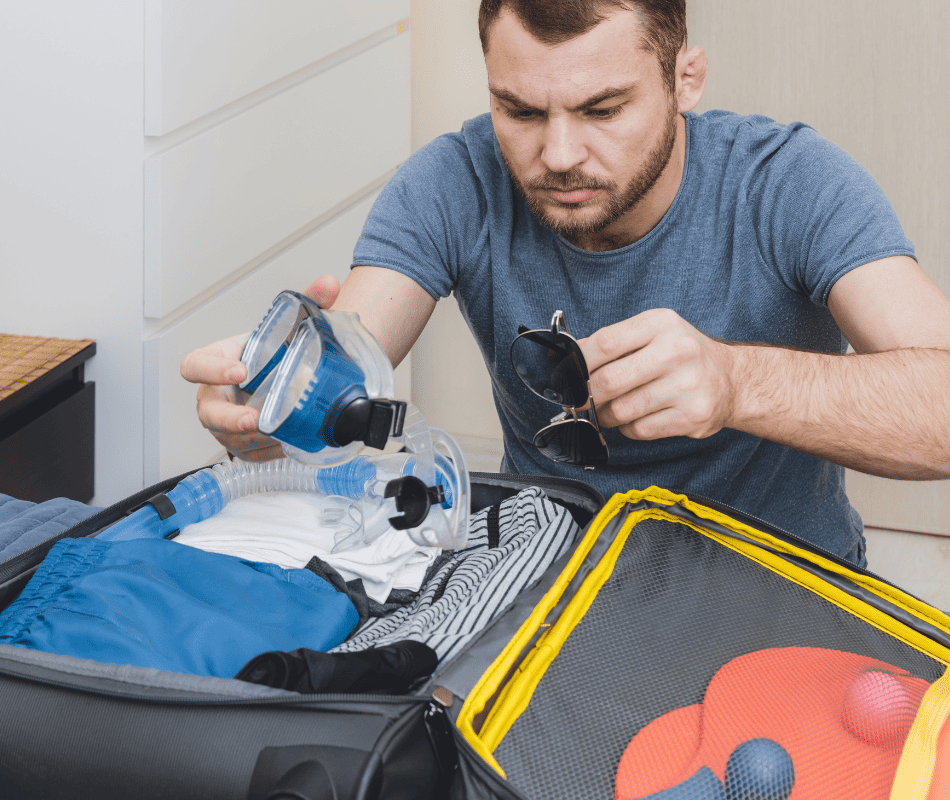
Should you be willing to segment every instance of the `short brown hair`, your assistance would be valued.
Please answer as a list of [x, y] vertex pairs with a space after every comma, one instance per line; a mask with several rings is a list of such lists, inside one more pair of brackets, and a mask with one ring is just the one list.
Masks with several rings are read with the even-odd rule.
[[676, 64], [678, 53], [687, 40], [686, 15], [686, 0], [481, 0], [478, 19], [479, 31], [483, 52], [487, 52], [490, 28], [505, 6], [509, 8], [531, 34], [542, 43], [550, 45], [558, 44], [586, 33], [605, 19], [615, 8], [625, 8], [639, 13], [644, 21], [645, 35], [640, 45], [657, 57], [665, 81], [671, 92], [675, 90]]

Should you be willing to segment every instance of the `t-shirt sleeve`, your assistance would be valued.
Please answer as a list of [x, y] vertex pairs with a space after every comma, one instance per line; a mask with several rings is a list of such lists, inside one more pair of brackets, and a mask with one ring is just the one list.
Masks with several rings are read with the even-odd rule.
[[397, 170], [374, 203], [354, 250], [352, 266], [374, 266], [393, 269], [412, 278], [435, 299], [446, 297], [456, 286], [465, 255], [471, 251], [485, 221], [484, 195], [461, 134], [449, 134], [438, 138], [415, 153]]
[[759, 143], [760, 150], [749, 184], [749, 198], [755, 205], [760, 249], [789, 288], [809, 296], [814, 303], [825, 306], [834, 283], [850, 270], [867, 263], [894, 255], [914, 255], [914, 246], [906, 236], [894, 210], [881, 188], [865, 168], [843, 150], [800, 122], [784, 128], [782, 136]]

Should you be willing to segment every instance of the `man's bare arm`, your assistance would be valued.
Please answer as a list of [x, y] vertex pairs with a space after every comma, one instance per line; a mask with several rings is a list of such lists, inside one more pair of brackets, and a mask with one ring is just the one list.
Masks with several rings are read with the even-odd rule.
[[832, 290], [828, 307], [856, 351], [853, 355], [831, 355], [766, 346], [734, 344], [711, 339], [669, 310], [655, 309], [602, 329], [581, 342], [591, 370], [591, 384], [602, 422], [637, 440], [674, 436], [706, 437], [728, 427], [775, 441], [861, 471], [892, 478], [941, 479], [950, 475], [950, 301], [909, 257], [893, 257], [861, 266], [841, 278]]
[[396, 271], [379, 267], [359, 266], [352, 268], [331, 309], [357, 312], [363, 325], [375, 336], [389, 357], [395, 368], [409, 351], [430, 318], [437, 301], [418, 284], [410, 278]]
[[801, 449], [863, 472], [898, 479], [950, 479], [950, 301], [909, 257], [897, 257], [861, 266], [841, 278], [831, 291], [829, 307], [856, 353], [845, 356], [831, 356], [752, 346], [735, 348], [735, 384], [737, 388], [732, 426]]

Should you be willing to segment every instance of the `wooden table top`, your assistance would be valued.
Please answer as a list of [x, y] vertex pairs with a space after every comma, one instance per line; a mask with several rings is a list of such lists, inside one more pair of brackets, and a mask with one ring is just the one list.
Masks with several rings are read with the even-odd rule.
[[0, 402], [4, 399], [37, 380], [94, 343], [91, 339], [74, 340], [6, 334], [0, 334]]

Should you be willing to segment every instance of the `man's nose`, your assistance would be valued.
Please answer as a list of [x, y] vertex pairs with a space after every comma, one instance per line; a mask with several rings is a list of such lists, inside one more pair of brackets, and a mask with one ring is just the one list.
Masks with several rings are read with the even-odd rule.
[[582, 127], [566, 115], [550, 118], [546, 123], [540, 159], [550, 172], [563, 173], [585, 162], [588, 156], [587, 149], [583, 142]]

